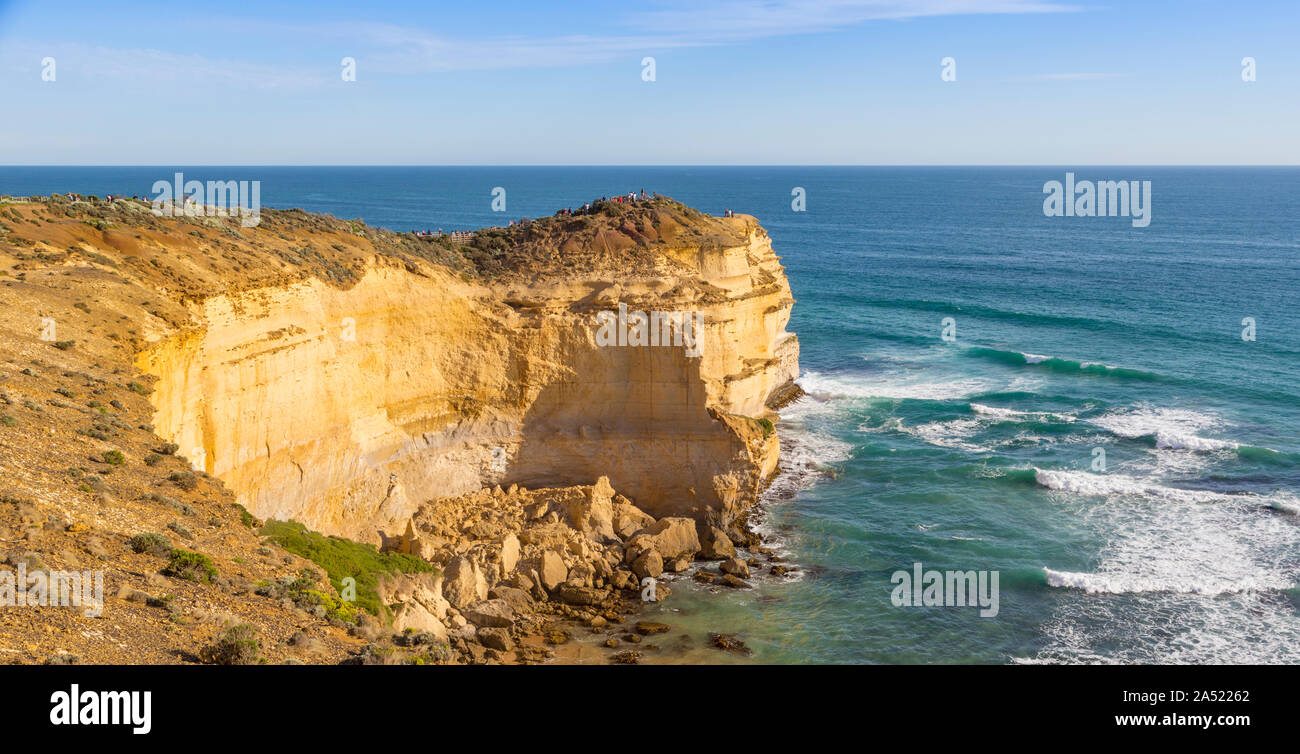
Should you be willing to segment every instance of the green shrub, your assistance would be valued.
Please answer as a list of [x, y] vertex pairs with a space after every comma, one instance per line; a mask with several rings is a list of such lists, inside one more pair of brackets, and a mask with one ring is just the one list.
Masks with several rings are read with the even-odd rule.
[[149, 453], [143, 459], [144, 463], [149, 466], [155, 466], [162, 460], [162, 456], [156, 453]]
[[53, 343], [54, 347], [60, 350], [68, 350], [72, 348], [75, 344], [76, 340], [63, 340], [61, 341], [57, 341]]
[[353, 604], [317, 588], [318, 574], [310, 569], [301, 569], [296, 577], [286, 577], [276, 582], [261, 582], [255, 590], [257, 594], [277, 599], [289, 599], [298, 607], [319, 617], [339, 620], [347, 623], [356, 624], [360, 614], [360, 608]]
[[390, 573], [431, 573], [437, 571], [430, 563], [412, 555], [389, 552], [380, 552], [372, 545], [312, 532], [296, 521], [268, 521], [259, 532], [285, 550], [314, 562], [325, 570], [336, 591], [342, 591], [342, 579], [349, 576], [356, 580], [356, 605], [377, 616], [384, 615], [385, 610], [377, 594], [378, 576]]
[[168, 565], [162, 571], [163, 575], [194, 581], [208, 582], [217, 577], [218, 571], [209, 557], [199, 553], [178, 548], [171, 551]]
[[0, 424], [7, 427], [15, 427], [18, 423], [16, 418], [10, 414], [6, 414], [0, 415]]
[[122, 465], [125, 461], [124, 456], [120, 450], [110, 450], [103, 453], [103, 458], [104, 462], [110, 465]]
[[258, 521], [248, 510], [238, 503], [231, 504], [239, 511], [240, 520], [243, 525], [252, 528], [256, 528]]
[[763, 430], [764, 438], [769, 437], [775, 430], [773, 422], [766, 418], [761, 418], [756, 421]]
[[134, 536], [127, 542], [135, 553], [145, 553], [168, 558], [172, 552], [172, 547], [165, 536], [155, 533], [142, 533]]

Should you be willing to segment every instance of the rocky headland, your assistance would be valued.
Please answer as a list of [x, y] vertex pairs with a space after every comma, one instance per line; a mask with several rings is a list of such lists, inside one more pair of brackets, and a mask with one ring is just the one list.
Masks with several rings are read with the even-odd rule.
[[[101, 617], [58, 606], [0, 610], [0, 661], [186, 662], [221, 661], [406, 663], [562, 661], [574, 632], [598, 633], [613, 662], [633, 662], [664, 626], [635, 619], [650, 578], [660, 600], [670, 591], [659, 577], [717, 561], [694, 577], [722, 588], [745, 588], [759, 545], [745, 518], [778, 468], [777, 408], [797, 396], [798, 340], [785, 330], [794, 298], [767, 235], [751, 216], [710, 217], [666, 198], [598, 206], [590, 215], [561, 215], [462, 236], [413, 236], [301, 211], [264, 210], [257, 228], [227, 217], [155, 217], [144, 202], [48, 198], [0, 202], [0, 542], [9, 566], [105, 571], [108, 587]], [[613, 344], [598, 337], [602, 313], [616, 313], [625, 339]], [[205, 558], [212, 570], [177, 568], [178, 551]], [[637, 331], [639, 312], [657, 329], [663, 323], [662, 340]], [[672, 317], [675, 313], [694, 323], [685, 343]], [[374, 602], [350, 600], [348, 577]], [[733, 637], [719, 636], [719, 649], [740, 652]]]

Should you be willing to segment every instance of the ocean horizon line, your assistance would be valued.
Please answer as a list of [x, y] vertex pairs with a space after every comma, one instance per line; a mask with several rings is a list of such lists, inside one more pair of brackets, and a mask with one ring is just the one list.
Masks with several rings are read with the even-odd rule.
[[274, 164], [252, 163], [137, 163], [63, 164], [13, 163], [0, 164], [0, 168], [170, 168], [175, 166], [209, 168], [323, 168], [337, 169], [350, 168], [364, 169], [387, 168], [507, 168], [517, 169], [576, 168], [601, 169], [762, 168], [819, 169], [823, 168], [896, 169], [977, 169], [1000, 168], [1011, 169], [1034, 168], [1057, 169], [1102, 168], [1127, 168], [1252, 169], [1300, 169], [1300, 164], [1223, 164], [1105, 163], [1041, 163], [1011, 164], [1007, 163], [895, 164], [765, 163], [707, 164], [703, 163], [661, 164], [495, 164], [491, 163], [441, 164], [360, 164], [286, 163]]

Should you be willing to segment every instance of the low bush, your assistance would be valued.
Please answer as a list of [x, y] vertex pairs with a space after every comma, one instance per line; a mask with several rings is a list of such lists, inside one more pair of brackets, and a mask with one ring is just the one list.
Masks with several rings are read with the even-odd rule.
[[264, 662], [260, 655], [260, 644], [257, 628], [250, 624], [238, 624], [225, 631], [216, 642], [202, 648], [199, 655], [202, 662], [217, 665], [256, 665]]
[[161, 557], [169, 557], [172, 552], [172, 546], [165, 536], [155, 533], [143, 533], [132, 536], [127, 544], [137, 553], [155, 555]]
[[200, 553], [177, 548], [170, 551], [169, 564], [161, 571], [164, 575], [193, 581], [208, 582], [217, 577], [218, 571], [210, 558]]

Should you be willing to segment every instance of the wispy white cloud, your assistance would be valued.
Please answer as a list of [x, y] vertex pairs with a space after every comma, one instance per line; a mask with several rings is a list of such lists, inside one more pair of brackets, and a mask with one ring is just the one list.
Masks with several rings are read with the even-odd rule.
[[232, 59], [226, 59], [147, 48], [119, 48], [70, 42], [53, 42], [43, 43], [23, 41], [6, 44], [0, 58], [5, 65], [21, 70], [38, 70], [40, 61], [46, 57], [54, 57], [60, 79], [69, 81], [71, 76], [90, 82], [103, 79], [158, 85], [195, 86], [222, 86], [253, 89], [295, 89], [319, 86], [331, 80], [327, 73], [315, 68]]
[[831, 32], [877, 20], [897, 20], [948, 15], [1056, 13], [1082, 10], [1081, 6], [1036, 0], [735, 0], [703, 7], [694, 0], [675, 0], [648, 11], [633, 11], [622, 18], [621, 27], [631, 31], [626, 34], [579, 34], [550, 37], [502, 37], [478, 39], [459, 39], [435, 35], [421, 30], [381, 23], [315, 25], [295, 28], [294, 32], [341, 39], [370, 49], [371, 64], [381, 71], [432, 72], [582, 65], [609, 60], [620, 56], [692, 47], [718, 46], [781, 36]]
[[901, 20], [935, 16], [962, 15], [1055, 13], [1083, 10], [1079, 5], [1033, 0], [739, 0], [707, 4], [679, 1], [672, 6], [640, 14], [638, 21], [648, 30], [669, 32], [687, 30], [693, 35], [710, 37], [716, 40], [735, 40], [830, 31], [874, 20]]
[[[381, 22], [294, 24], [225, 17], [214, 20], [207, 30], [285, 40], [311, 40], [311, 44], [332, 43], [358, 60], [358, 67], [366, 72], [391, 74], [566, 67], [605, 62], [622, 56], [659, 53], [682, 48], [725, 45], [780, 36], [832, 32], [875, 20], [897, 20], [952, 15], [1061, 13], [1081, 10], [1078, 5], [1039, 0], [731, 0], [705, 7], [692, 0], [668, 0], [649, 10], [628, 12], [617, 25], [627, 33], [611, 33], [468, 38], [436, 34], [422, 29]], [[157, 49], [133, 49], [65, 42], [45, 44], [8, 40], [3, 56], [10, 65], [17, 58], [32, 63], [50, 54], [87, 75], [168, 84], [201, 84], [262, 89], [317, 87], [335, 81], [338, 73], [313, 64], [272, 63], [245, 59], [224, 59]]]

